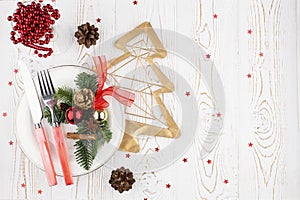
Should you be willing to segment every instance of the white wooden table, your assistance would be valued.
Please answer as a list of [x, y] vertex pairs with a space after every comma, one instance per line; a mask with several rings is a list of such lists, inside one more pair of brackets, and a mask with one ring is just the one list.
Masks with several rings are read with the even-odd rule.
[[[64, 186], [62, 178], [58, 178], [59, 186], [48, 188], [44, 172], [34, 166], [21, 151], [15, 138], [13, 121], [15, 104], [23, 91], [19, 88], [18, 73], [14, 73], [14, 69], [18, 69], [17, 62], [22, 52], [13, 46], [9, 40], [10, 24], [6, 19], [16, 7], [17, 0], [1, 0], [0, 5], [0, 92], [1, 96], [0, 107], [0, 164], [0, 199], [102, 199], [106, 200], [117, 199], [146, 199], [150, 200], [167, 199], [300, 199], [300, 163], [298, 155], [300, 151], [299, 115], [300, 111], [298, 86], [300, 87], [299, 71], [300, 41], [297, 37], [300, 33], [300, 2], [296, 0], [192, 0], [185, 1], [175, 0], [138, 0], [137, 6], [130, 0], [73, 0], [59, 0], [53, 3], [60, 10], [63, 20], [75, 30], [78, 25], [87, 21], [95, 23], [97, 18], [102, 19], [97, 25], [100, 29], [101, 41], [105, 41], [115, 35], [126, 32], [145, 21], [150, 21], [154, 28], [167, 29], [178, 32], [194, 40], [211, 55], [224, 84], [226, 100], [226, 112], [223, 134], [214, 149], [203, 159], [199, 157], [199, 147], [195, 142], [185, 156], [189, 161], [185, 163], [179, 160], [171, 166], [160, 171], [138, 176], [134, 189], [121, 195], [113, 190], [108, 183], [111, 170], [104, 167], [88, 175], [75, 178], [75, 185], [68, 187]], [[170, 184], [171, 188], [166, 188], [165, 184]], [[73, 60], [73, 64], [79, 61]]]

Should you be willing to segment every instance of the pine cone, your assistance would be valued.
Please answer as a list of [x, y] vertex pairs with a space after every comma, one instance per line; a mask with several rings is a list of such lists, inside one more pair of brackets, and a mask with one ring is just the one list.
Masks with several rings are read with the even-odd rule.
[[88, 22], [79, 26], [78, 27], [78, 31], [75, 32], [75, 37], [77, 38], [77, 42], [81, 45], [83, 44], [88, 48], [92, 45], [96, 45], [96, 42], [99, 38], [98, 27], [97, 29], [94, 25], [90, 25]]
[[133, 177], [133, 173], [128, 169], [124, 169], [126, 168], [122, 167], [115, 170], [113, 170], [111, 174], [111, 178], [110, 178], [109, 182], [114, 189], [120, 191], [118, 192], [123, 193], [124, 191], [128, 191], [128, 190], [132, 189], [132, 185], [135, 183], [135, 179]]
[[92, 107], [94, 99], [94, 93], [89, 89], [85, 88], [80, 90], [79, 90], [74, 94], [73, 99], [75, 105], [85, 110], [86, 110]]

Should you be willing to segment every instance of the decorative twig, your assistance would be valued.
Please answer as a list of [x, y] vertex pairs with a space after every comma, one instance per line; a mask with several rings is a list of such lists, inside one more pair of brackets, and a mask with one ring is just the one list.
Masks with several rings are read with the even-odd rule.
[[97, 140], [97, 135], [95, 134], [79, 134], [75, 132], [68, 132], [67, 134], [67, 138], [70, 139], [74, 139], [74, 140], [78, 139], [83, 140]]

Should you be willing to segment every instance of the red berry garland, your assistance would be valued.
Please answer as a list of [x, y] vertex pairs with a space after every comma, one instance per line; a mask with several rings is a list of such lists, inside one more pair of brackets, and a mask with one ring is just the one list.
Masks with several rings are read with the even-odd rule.
[[[12, 16], [8, 16], [7, 20], [15, 23], [13, 27], [13, 31], [11, 31], [11, 39], [14, 44], [22, 43], [25, 46], [35, 49], [34, 53], [41, 57], [45, 58], [52, 55], [53, 51], [51, 48], [40, 46], [41, 45], [49, 44], [51, 39], [54, 37], [52, 28], [51, 27], [60, 16], [58, 9], [54, 9], [50, 4], [43, 6], [39, 3], [33, 2], [31, 4], [25, 5], [19, 1], [17, 4], [18, 7]], [[48, 53], [43, 54], [39, 51], [45, 51]], [[17, 32], [20, 37], [16, 38], [16, 32]]]

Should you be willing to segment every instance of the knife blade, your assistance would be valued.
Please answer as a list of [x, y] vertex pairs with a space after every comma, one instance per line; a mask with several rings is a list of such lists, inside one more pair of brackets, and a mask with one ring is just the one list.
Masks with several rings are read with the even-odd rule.
[[34, 124], [38, 124], [40, 123], [42, 118], [43, 118], [43, 113], [39, 98], [34, 84], [33, 80], [29, 71], [27, 67], [23, 64], [21, 64], [20, 67], [20, 72], [23, 79], [23, 82], [26, 95], [27, 99], [29, 103], [29, 107], [31, 112], [32, 119]]
[[43, 113], [42, 109], [36, 89], [33, 80], [29, 71], [28, 67], [23, 63], [24, 62], [20, 63], [20, 73], [22, 77], [23, 81], [24, 87], [25, 92], [32, 118], [35, 128], [35, 135], [38, 145], [42, 160], [43, 164], [46, 174], [49, 186], [52, 186], [57, 185], [56, 175], [53, 164], [46, 135], [44, 129], [42, 125], [41, 120], [43, 117]]

